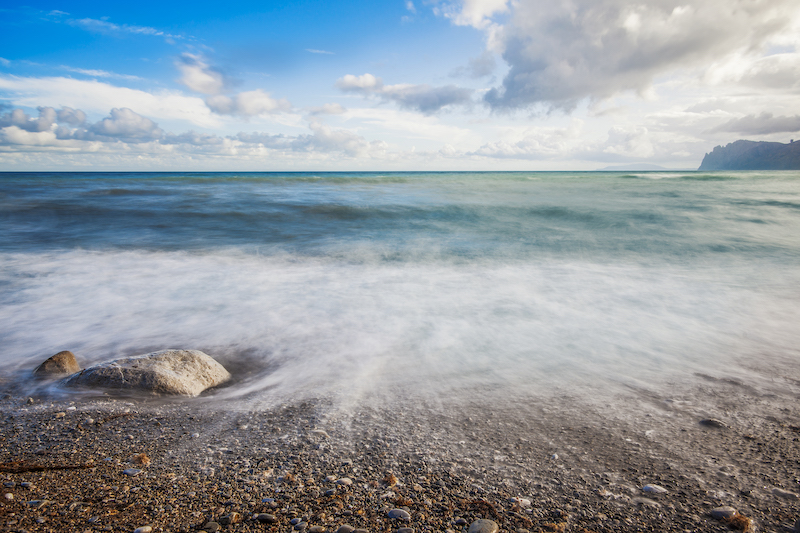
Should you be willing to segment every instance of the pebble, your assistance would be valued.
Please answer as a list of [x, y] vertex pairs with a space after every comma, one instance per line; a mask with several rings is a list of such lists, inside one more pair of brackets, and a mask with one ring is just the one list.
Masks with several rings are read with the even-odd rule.
[[723, 422], [717, 419], [710, 418], [700, 420], [700, 424], [708, 427], [719, 428], [727, 428], [728, 426]]
[[12, 488], [16, 486], [16, 483], [14, 482], [4, 482], [4, 487], [8, 488]]
[[[390, 518], [402, 520], [407, 521], [411, 521], [411, 516], [409, 512], [405, 510], [401, 509], [392, 509], [388, 511], [388, 517]], [[490, 532], [493, 533], [495, 532]]]
[[317, 526], [313, 526], [307, 530], [310, 533], [323, 533], [327, 530], [323, 527], [318, 525]]
[[349, 478], [347, 477], [343, 477], [345, 478], [338, 479], [334, 484], [348, 486], [352, 485], [353, 481]]
[[28, 489], [32, 489], [34, 485], [30, 482], [21, 482], [20, 485], [23, 488]]
[[723, 506], [712, 509], [710, 513], [713, 518], [718, 519], [729, 518], [737, 514], [737, 510], [735, 508], [728, 506]]
[[649, 484], [644, 486], [642, 490], [645, 492], [653, 493], [658, 494], [663, 494], [668, 492], [668, 490], [658, 485], [653, 484]]
[[485, 519], [478, 519], [471, 523], [468, 530], [468, 533], [498, 533], [499, 527], [497, 523], [491, 520]]
[[34, 500], [28, 502], [27, 501], [28, 505], [36, 509], [39, 509], [43, 507], [49, 503], [49, 501], [47, 500]]
[[467, 520], [466, 520], [463, 518], [460, 517], [455, 519], [454, 524], [459, 526], [463, 526], [467, 524]]
[[402, 527], [404, 528], [399, 528], [396, 533], [413, 533], [415, 532], [414, 528], [406, 527]]
[[152, 527], [148, 525], [149, 526], [143, 526], [135, 529], [133, 533], [151, 533], [152, 531]]
[[351, 533], [356, 529], [351, 526], [347, 524], [344, 524], [337, 529], [336, 533]]
[[130, 476], [135, 476], [141, 473], [142, 471], [143, 470], [132, 468], [130, 469], [126, 469], [121, 472], [124, 474]]
[[202, 529], [207, 532], [210, 533], [217, 532], [220, 528], [220, 524], [216, 523], [218, 522], [211, 521], [205, 524]]
[[64, 412], [58, 412], [53, 416], [58, 419], [66, 416], [66, 413]]
[[516, 498], [511, 498], [512, 503], [516, 503], [520, 505], [521, 507], [528, 508], [532, 506], [532, 504], [531, 500], [524, 498], [518, 498], [514, 497]]
[[220, 517], [219, 524], [223, 526], [227, 526], [236, 523], [241, 522], [242, 517], [241, 517], [240, 513], [236, 512], [232, 512], [224, 516]]
[[256, 518], [259, 522], [268, 523], [275, 523], [278, 521], [276, 517], [274, 515], [266, 513], [261, 513], [256, 516]]
[[14, 499], [14, 498], [13, 494], [9, 493], [5, 493], [4, 496], [5, 499], [10, 501]]

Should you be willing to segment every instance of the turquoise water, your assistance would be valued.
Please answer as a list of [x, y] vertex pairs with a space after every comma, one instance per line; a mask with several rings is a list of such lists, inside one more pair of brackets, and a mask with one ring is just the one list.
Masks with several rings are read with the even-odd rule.
[[796, 172], [686, 173], [268, 173], [262, 174], [0, 173], [0, 342], [0, 367], [8, 371], [31, 367], [56, 351], [69, 348], [85, 363], [162, 348], [195, 348], [207, 351], [233, 369], [238, 381], [218, 394], [277, 398], [328, 393], [354, 399], [390, 394], [449, 395], [482, 391], [614, 390], [619, 387], [654, 387], [709, 372], [769, 379], [794, 367], [800, 341], [800, 174]]

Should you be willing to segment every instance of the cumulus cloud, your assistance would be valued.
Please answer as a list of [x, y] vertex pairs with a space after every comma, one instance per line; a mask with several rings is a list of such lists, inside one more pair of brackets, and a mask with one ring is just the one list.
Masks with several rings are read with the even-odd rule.
[[389, 147], [384, 141], [370, 141], [352, 131], [332, 128], [315, 120], [307, 126], [311, 133], [296, 135], [272, 134], [261, 132], [246, 133], [225, 137], [213, 134], [191, 131], [178, 134], [164, 132], [154, 121], [127, 108], [113, 108], [107, 117], [93, 124], [86, 124], [84, 111], [69, 108], [55, 109], [42, 106], [36, 119], [20, 109], [14, 109], [0, 115], [0, 153], [8, 153], [8, 148], [13, 146], [14, 150], [67, 150], [73, 153], [104, 151], [125, 151], [133, 150], [164, 154], [173, 151], [201, 154], [236, 155], [242, 152], [264, 155], [264, 149], [290, 154], [304, 153], [317, 155], [334, 154], [351, 158], [381, 157]]
[[224, 95], [218, 95], [209, 97], [206, 102], [210, 109], [216, 113], [242, 116], [247, 117], [265, 114], [287, 111], [291, 109], [291, 105], [287, 100], [283, 99], [278, 100], [274, 99], [267, 93], [259, 89], [242, 92], [232, 97]]
[[200, 56], [188, 53], [183, 53], [176, 63], [176, 66], [180, 72], [181, 76], [178, 81], [193, 91], [208, 95], [216, 95], [222, 93], [226, 87], [227, 82], [222, 72], [212, 67]]
[[406, 84], [384, 85], [382, 79], [371, 74], [367, 73], [360, 76], [347, 75], [337, 80], [336, 85], [341, 91], [359, 94], [366, 96], [375, 95], [386, 101], [391, 101], [407, 109], [412, 109], [427, 114], [431, 114], [439, 111], [446, 106], [467, 104], [471, 102], [472, 90], [451, 85], [439, 87], [433, 87], [427, 84], [417, 85]]
[[90, 127], [88, 131], [96, 135], [120, 139], [129, 142], [141, 142], [153, 140], [162, 137], [164, 132], [160, 129], [156, 123], [151, 120], [136, 113], [130, 109], [126, 108], [116, 109], [111, 110], [110, 115]]
[[[561, 3], [517, 2], [507, 3], [503, 0], [463, 0], [442, 9], [443, 14], [457, 24], [470, 25], [487, 31], [490, 48], [502, 50], [502, 56], [510, 68], [500, 87], [489, 90], [484, 99], [495, 109], [522, 108], [538, 104], [571, 110], [584, 98], [603, 99], [625, 91], [645, 92], [657, 77], [677, 70], [705, 66], [735, 54], [758, 55], [770, 41], [788, 30], [800, 16], [800, 4], [793, 0], [655, 0], [644, 3], [632, 3], [627, 0], [576, 0]], [[507, 21], [500, 25], [498, 15], [508, 11]]]
[[710, 132], [714, 133], [719, 132], [730, 132], [754, 135], [765, 135], [775, 133], [795, 132], [800, 131], [800, 115], [788, 116], [775, 116], [771, 113], [764, 112], [759, 115], [754, 114], [731, 120], [711, 129]]

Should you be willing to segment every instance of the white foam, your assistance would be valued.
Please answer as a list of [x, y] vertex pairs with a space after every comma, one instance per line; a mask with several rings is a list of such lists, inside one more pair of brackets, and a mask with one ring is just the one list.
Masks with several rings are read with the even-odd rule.
[[261, 402], [324, 394], [336, 396], [343, 402], [380, 401], [399, 396], [433, 399], [440, 395], [500, 401], [507, 393], [567, 391], [595, 396], [625, 386], [657, 386], [673, 380], [690, 379], [695, 372], [731, 375], [757, 372], [752, 357], [761, 353], [759, 367], [790, 364], [800, 343], [797, 331], [796, 283], [778, 269], [760, 272], [762, 283], [753, 283], [752, 272], [721, 268], [689, 269], [672, 266], [610, 265], [524, 261], [509, 263], [362, 263], [293, 257], [260, 257], [232, 251], [211, 254], [71, 251], [62, 253], [0, 254], [3, 305], [0, 309], [0, 365], [7, 369], [33, 366], [59, 350], [71, 349], [84, 364], [158, 349], [173, 348], [203, 349], [233, 369], [240, 383], [216, 393], [223, 397], [244, 397]]

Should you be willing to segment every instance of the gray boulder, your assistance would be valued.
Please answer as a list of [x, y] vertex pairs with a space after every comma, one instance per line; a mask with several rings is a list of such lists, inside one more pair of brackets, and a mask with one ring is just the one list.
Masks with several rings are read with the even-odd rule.
[[69, 351], [61, 351], [46, 360], [33, 371], [33, 374], [38, 377], [55, 377], [73, 374], [80, 371], [80, 368], [73, 353]]
[[85, 369], [64, 380], [66, 386], [80, 386], [145, 391], [153, 393], [196, 396], [206, 389], [220, 384], [230, 379], [231, 375], [221, 364], [203, 352], [196, 350], [163, 350], [157, 352], [101, 363]]

